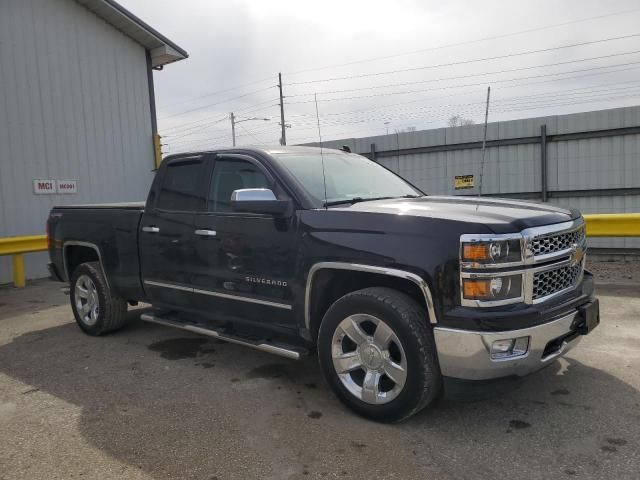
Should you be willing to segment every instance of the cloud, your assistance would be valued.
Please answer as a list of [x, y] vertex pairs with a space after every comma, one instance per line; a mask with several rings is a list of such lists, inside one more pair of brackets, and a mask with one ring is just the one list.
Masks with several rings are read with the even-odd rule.
[[[122, 4], [190, 52], [190, 58], [167, 67], [155, 75], [160, 130], [172, 151], [231, 143], [229, 122], [212, 123], [233, 111], [248, 118], [254, 115], [273, 117], [271, 122], [245, 122], [238, 142], [277, 143], [280, 133], [276, 83], [279, 70], [284, 76], [289, 143], [311, 141], [316, 138], [314, 92], [318, 92], [323, 134], [328, 139], [384, 133], [388, 125], [391, 129], [407, 127], [432, 128], [445, 125], [448, 117], [457, 113], [481, 122], [486, 85], [492, 84], [492, 105], [490, 121], [609, 108], [638, 103], [640, 89], [629, 83], [638, 78], [640, 64], [633, 65], [586, 71], [591, 68], [640, 62], [640, 53], [547, 67], [543, 65], [640, 50], [640, 37], [494, 60], [328, 82], [296, 85], [292, 83], [428, 66], [559, 46], [636, 33], [640, 11], [490, 40], [485, 38], [637, 8], [634, 0], [609, 2], [571, 0], [563, 2], [546, 1], [534, 3], [490, 1], [483, 2], [402, 0], [397, 2], [381, 1], [278, 1], [260, 2], [245, 0], [230, 2], [197, 0], [171, 1], [120, 0]], [[363, 89], [382, 85], [393, 86], [343, 93], [321, 93], [352, 89]], [[267, 79], [236, 90], [213, 95], [212, 93]], [[489, 75], [483, 73], [532, 67], [540, 67]], [[471, 75], [475, 77], [439, 81], [435, 79]], [[241, 98], [234, 97], [259, 90]]]

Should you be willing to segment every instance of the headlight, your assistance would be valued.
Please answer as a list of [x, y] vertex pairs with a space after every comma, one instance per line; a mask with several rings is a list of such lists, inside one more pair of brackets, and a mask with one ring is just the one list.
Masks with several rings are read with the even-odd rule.
[[502, 301], [521, 298], [522, 294], [522, 274], [516, 274], [512, 275], [502, 275], [462, 278], [462, 292], [464, 300], [479, 301]]
[[503, 240], [489, 240], [485, 241], [481, 240], [461, 241], [461, 247], [460, 258], [462, 263], [469, 264], [466, 266], [497, 264], [502, 264], [522, 261], [521, 242], [520, 238]]

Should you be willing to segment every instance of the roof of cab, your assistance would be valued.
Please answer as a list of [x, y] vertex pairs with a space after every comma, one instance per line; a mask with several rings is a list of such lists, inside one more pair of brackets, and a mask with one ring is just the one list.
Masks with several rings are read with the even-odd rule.
[[177, 156], [194, 155], [204, 153], [232, 153], [255, 152], [271, 155], [286, 154], [320, 153], [321, 151], [325, 153], [337, 153], [344, 154], [345, 152], [341, 150], [326, 148], [302, 146], [245, 146], [241, 147], [218, 148], [206, 150], [184, 152], [177, 154], [171, 155], [171, 157]]

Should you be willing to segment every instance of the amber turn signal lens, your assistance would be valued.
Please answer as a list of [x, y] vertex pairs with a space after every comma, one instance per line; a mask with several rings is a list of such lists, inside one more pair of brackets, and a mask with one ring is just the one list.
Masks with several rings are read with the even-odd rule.
[[468, 244], [463, 246], [463, 261], [482, 261], [490, 259], [489, 250], [489, 244]]
[[481, 280], [463, 279], [463, 289], [464, 297], [470, 299], [479, 299], [486, 298], [490, 296], [490, 280], [485, 279]]

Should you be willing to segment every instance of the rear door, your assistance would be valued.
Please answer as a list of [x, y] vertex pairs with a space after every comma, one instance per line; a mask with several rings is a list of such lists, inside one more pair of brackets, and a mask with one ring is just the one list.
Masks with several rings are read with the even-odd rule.
[[232, 210], [230, 199], [234, 190], [252, 188], [270, 188], [280, 200], [286, 198], [286, 194], [266, 169], [255, 159], [246, 155], [230, 154], [216, 156], [210, 186], [206, 212], [195, 215], [196, 230], [200, 232], [194, 245], [195, 267], [192, 283], [197, 292], [195, 300], [202, 311], [222, 319], [250, 322], [267, 327], [280, 326], [291, 327], [293, 323], [292, 306], [292, 287], [296, 256], [297, 241], [295, 215], [282, 219], [271, 214], [241, 213]]
[[141, 224], [139, 247], [144, 288], [153, 305], [191, 309], [193, 295], [190, 291], [194, 261], [194, 215], [205, 210], [208, 172], [209, 166], [204, 155], [170, 159], [162, 172], [162, 178], [158, 179], [159, 186], [156, 190], [156, 197], [149, 202], [154, 205], [147, 205]]

